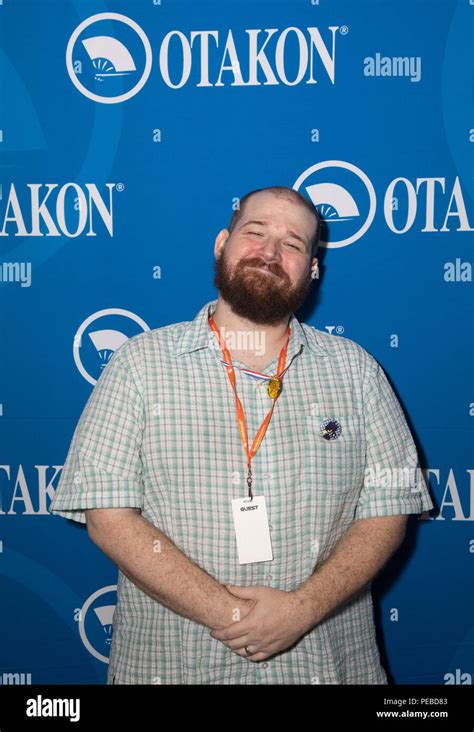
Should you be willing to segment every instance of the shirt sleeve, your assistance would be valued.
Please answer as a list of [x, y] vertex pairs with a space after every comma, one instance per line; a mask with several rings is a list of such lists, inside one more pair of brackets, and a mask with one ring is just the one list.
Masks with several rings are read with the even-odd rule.
[[434, 508], [425, 479], [420, 468], [416, 447], [400, 404], [392, 389], [382, 368], [374, 358], [370, 355], [367, 376], [367, 385], [364, 400], [366, 447], [366, 459], [363, 485], [355, 513], [355, 519], [402, 514], [417, 514]]
[[85, 509], [91, 508], [136, 507], [143, 509], [143, 492], [141, 446], [144, 423], [144, 405], [140, 391], [123, 361], [120, 351], [116, 351], [100, 376], [86, 404], [75, 430], [57, 488], [49, 508], [49, 512], [86, 524]]

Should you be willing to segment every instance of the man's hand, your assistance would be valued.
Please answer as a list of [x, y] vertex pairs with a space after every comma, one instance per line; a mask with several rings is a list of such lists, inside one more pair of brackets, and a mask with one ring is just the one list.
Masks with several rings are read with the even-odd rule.
[[[232, 585], [226, 585], [226, 589], [235, 597], [255, 601], [255, 606], [243, 619], [219, 630], [213, 630], [210, 636], [221, 641], [239, 655], [246, 657], [252, 661], [261, 661], [293, 645], [311, 626], [309, 615], [305, 610], [305, 606], [294, 592], [289, 592], [262, 586], [243, 587]], [[245, 645], [249, 649], [251, 655], [246, 654]]]
[[256, 604], [254, 600], [238, 598], [227, 590], [225, 585], [220, 585], [223, 592], [223, 597], [220, 597], [216, 603], [216, 611], [217, 617], [213, 624], [208, 626], [211, 630], [218, 631], [226, 629], [230, 624], [234, 625], [238, 622], [246, 618], [248, 614], [252, 611]]

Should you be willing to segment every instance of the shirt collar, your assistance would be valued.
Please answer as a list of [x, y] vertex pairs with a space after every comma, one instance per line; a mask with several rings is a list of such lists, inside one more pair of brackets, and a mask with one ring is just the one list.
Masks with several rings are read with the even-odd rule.
[[[193, 321], [190, 322], [178, 339], [175, 348], [175, 355], [177, 356], [213, 345], [216, 338], [209, 325], [207, 316], [215, 310], [217, 303], [217, 298], [205, 304], [199, 311]], [[313, 329], [314, 338], [309, 338], [296, 316], [292, 313], [289, 321], [291, 331], [287, 354], [287, 363], [303, 347], [303, 351], [307, 349], [318, 356], [327, 356], [328, 352], [321, 342], [321, 337], [317, 329]]]

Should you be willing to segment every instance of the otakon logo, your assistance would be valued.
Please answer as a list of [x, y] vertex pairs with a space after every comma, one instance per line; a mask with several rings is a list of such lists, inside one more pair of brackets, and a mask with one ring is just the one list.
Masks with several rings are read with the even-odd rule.
[[137, 23], [126, 16], [116, 13], [100, 13], [85, 20], [75, 29], [68, 43], [66, 53], [66, 64], [69, 75], [73, 83], [80, 92], [93, 101], [111, 104], [125, 101], [138, 93], [147, 81], [152, 67], [152, 50], [146, 35]]

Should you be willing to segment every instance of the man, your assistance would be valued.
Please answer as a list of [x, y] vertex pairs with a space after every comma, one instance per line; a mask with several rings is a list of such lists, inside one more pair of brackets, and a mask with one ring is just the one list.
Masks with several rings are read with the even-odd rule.
[[[377, 360], [353, 341], [325, 333], [298, 321], [293, 312], [305, 301], [312, 279], [318, 276], [319, 218], [311, 203], [290, 188], [274, 187], [247, 193], [227, 228], [219, 232], [215, 241], [217, 299], [205, 304], [193, 321], [169, 325], [133, 337], [117, 350], [97, 383], [76, 428], [51, 511], [86, 524], [91, 539], [119, 566], [118, 598], [107, 683], [135, 684], [387, 684], [376, 644], [370, 583], [403, 541], [407, 516], [434, 508], [419, 472], [416, 450], [401, 409]], [[377, 467], [397, 477], [392, 480], [373, 480]], [[408, 481], [399, 480], [400, 472], [411, 475]]]

